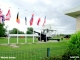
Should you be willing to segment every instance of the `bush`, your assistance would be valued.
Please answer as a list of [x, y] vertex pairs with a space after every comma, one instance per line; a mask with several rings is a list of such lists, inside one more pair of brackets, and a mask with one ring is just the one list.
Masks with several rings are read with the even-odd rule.
[[[80, 60], [80, 31], [78, 32], [74, 33], [76, 34], [71, 35], [70, 42], [67, 50], [62, 57], [63, 60], [71, 60], [70, 56], [79, 56], [79, 60]], [[73, 59], [72, 58], [72, 60], [73, 60]], [[77, 60], [78, 60], [78, 59], [77, 58]]]
[[56, 56], [52, 57], [46, 57], [41, 60], [62, 60], [62, 57], [56, 57], [58, 56], [54, 57]]

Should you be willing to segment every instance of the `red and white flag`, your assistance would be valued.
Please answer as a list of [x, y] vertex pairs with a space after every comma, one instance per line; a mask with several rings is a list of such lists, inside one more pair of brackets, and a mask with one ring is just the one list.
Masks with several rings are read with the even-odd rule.
[[34, 15], [33, 13], [32, 16], [30, 20], [30, 26], [33, 25]]
[[40, 17], [37, 22], [37, 24], [38, 26], [41, 20]]
[[6, 15], [5, 21], [6, 20], [10, 20], [11, 16], [10, 9], [9, 9]]
[[46, 17], [45, 15], [44, 21], [42, 26], [44, 26], [44, 25], [46, 22]]

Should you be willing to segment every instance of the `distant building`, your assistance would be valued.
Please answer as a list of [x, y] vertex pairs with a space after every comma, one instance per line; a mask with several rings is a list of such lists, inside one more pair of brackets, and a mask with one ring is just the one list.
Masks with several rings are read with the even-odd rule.
[[80, 7], [75, 7], [77, 8], [73, 8], [69, 10], [65, 11], [65, 15], [72, 16], [70, 17], [76, 18], [76, 31], [80, 31]]

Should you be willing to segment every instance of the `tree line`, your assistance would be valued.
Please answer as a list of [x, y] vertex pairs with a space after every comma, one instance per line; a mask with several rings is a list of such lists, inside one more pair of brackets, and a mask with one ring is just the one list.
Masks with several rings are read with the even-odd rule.
[[[6, 31], [7, 33], [7, 27], [4, 28], [5, 24], [1, 24], [0, 22], [0, 37], [3, 37], [7, 35]], [[11, 30], [9, 30], [9, 34], [18, 34], [16, 33], [21, 34], [25, 34], [24, 32], [17, 29], [18, 28], [14, 28]], [[25, 28], [27, 29], [26, 34], [34, 34], [33, 33], [33, 28], [31, 27], [27, 27], [29, 28]]]
[[[18, 34], [16, 33], [21, 34], [25, 34], [24, 32], [17, 29], [18, 28], [14, 28], [11, 30], [9, 30], [9, 33], [12, 34]], [[29, 27], [30, 28], [27, 28], [26, 34], [34, 34], [33, 33], [33, 28]]]

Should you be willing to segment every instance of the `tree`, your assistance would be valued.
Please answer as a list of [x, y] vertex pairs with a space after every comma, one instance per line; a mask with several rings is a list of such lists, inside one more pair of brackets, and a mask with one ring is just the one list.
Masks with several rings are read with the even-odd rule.
[[17, 34], [17, 30], [18, 32], [18, 34], [24, 34], [24, 32], [17, 29], [18, 28], [14, 28], [8, 32], [11, 34]]
[[0, 22], [0, 37], [4, 37], [5, 35], [6, 29], [4, 28], [4, 24], [1, 24]]
[[22, 31], [18, 31], [18, 34], [24, 34], [24, 32]]
[[34, 28], [31, 27], [27, 28], [27, 29], [26, 33], [29, 34], [33, 34], [33, 29]]

